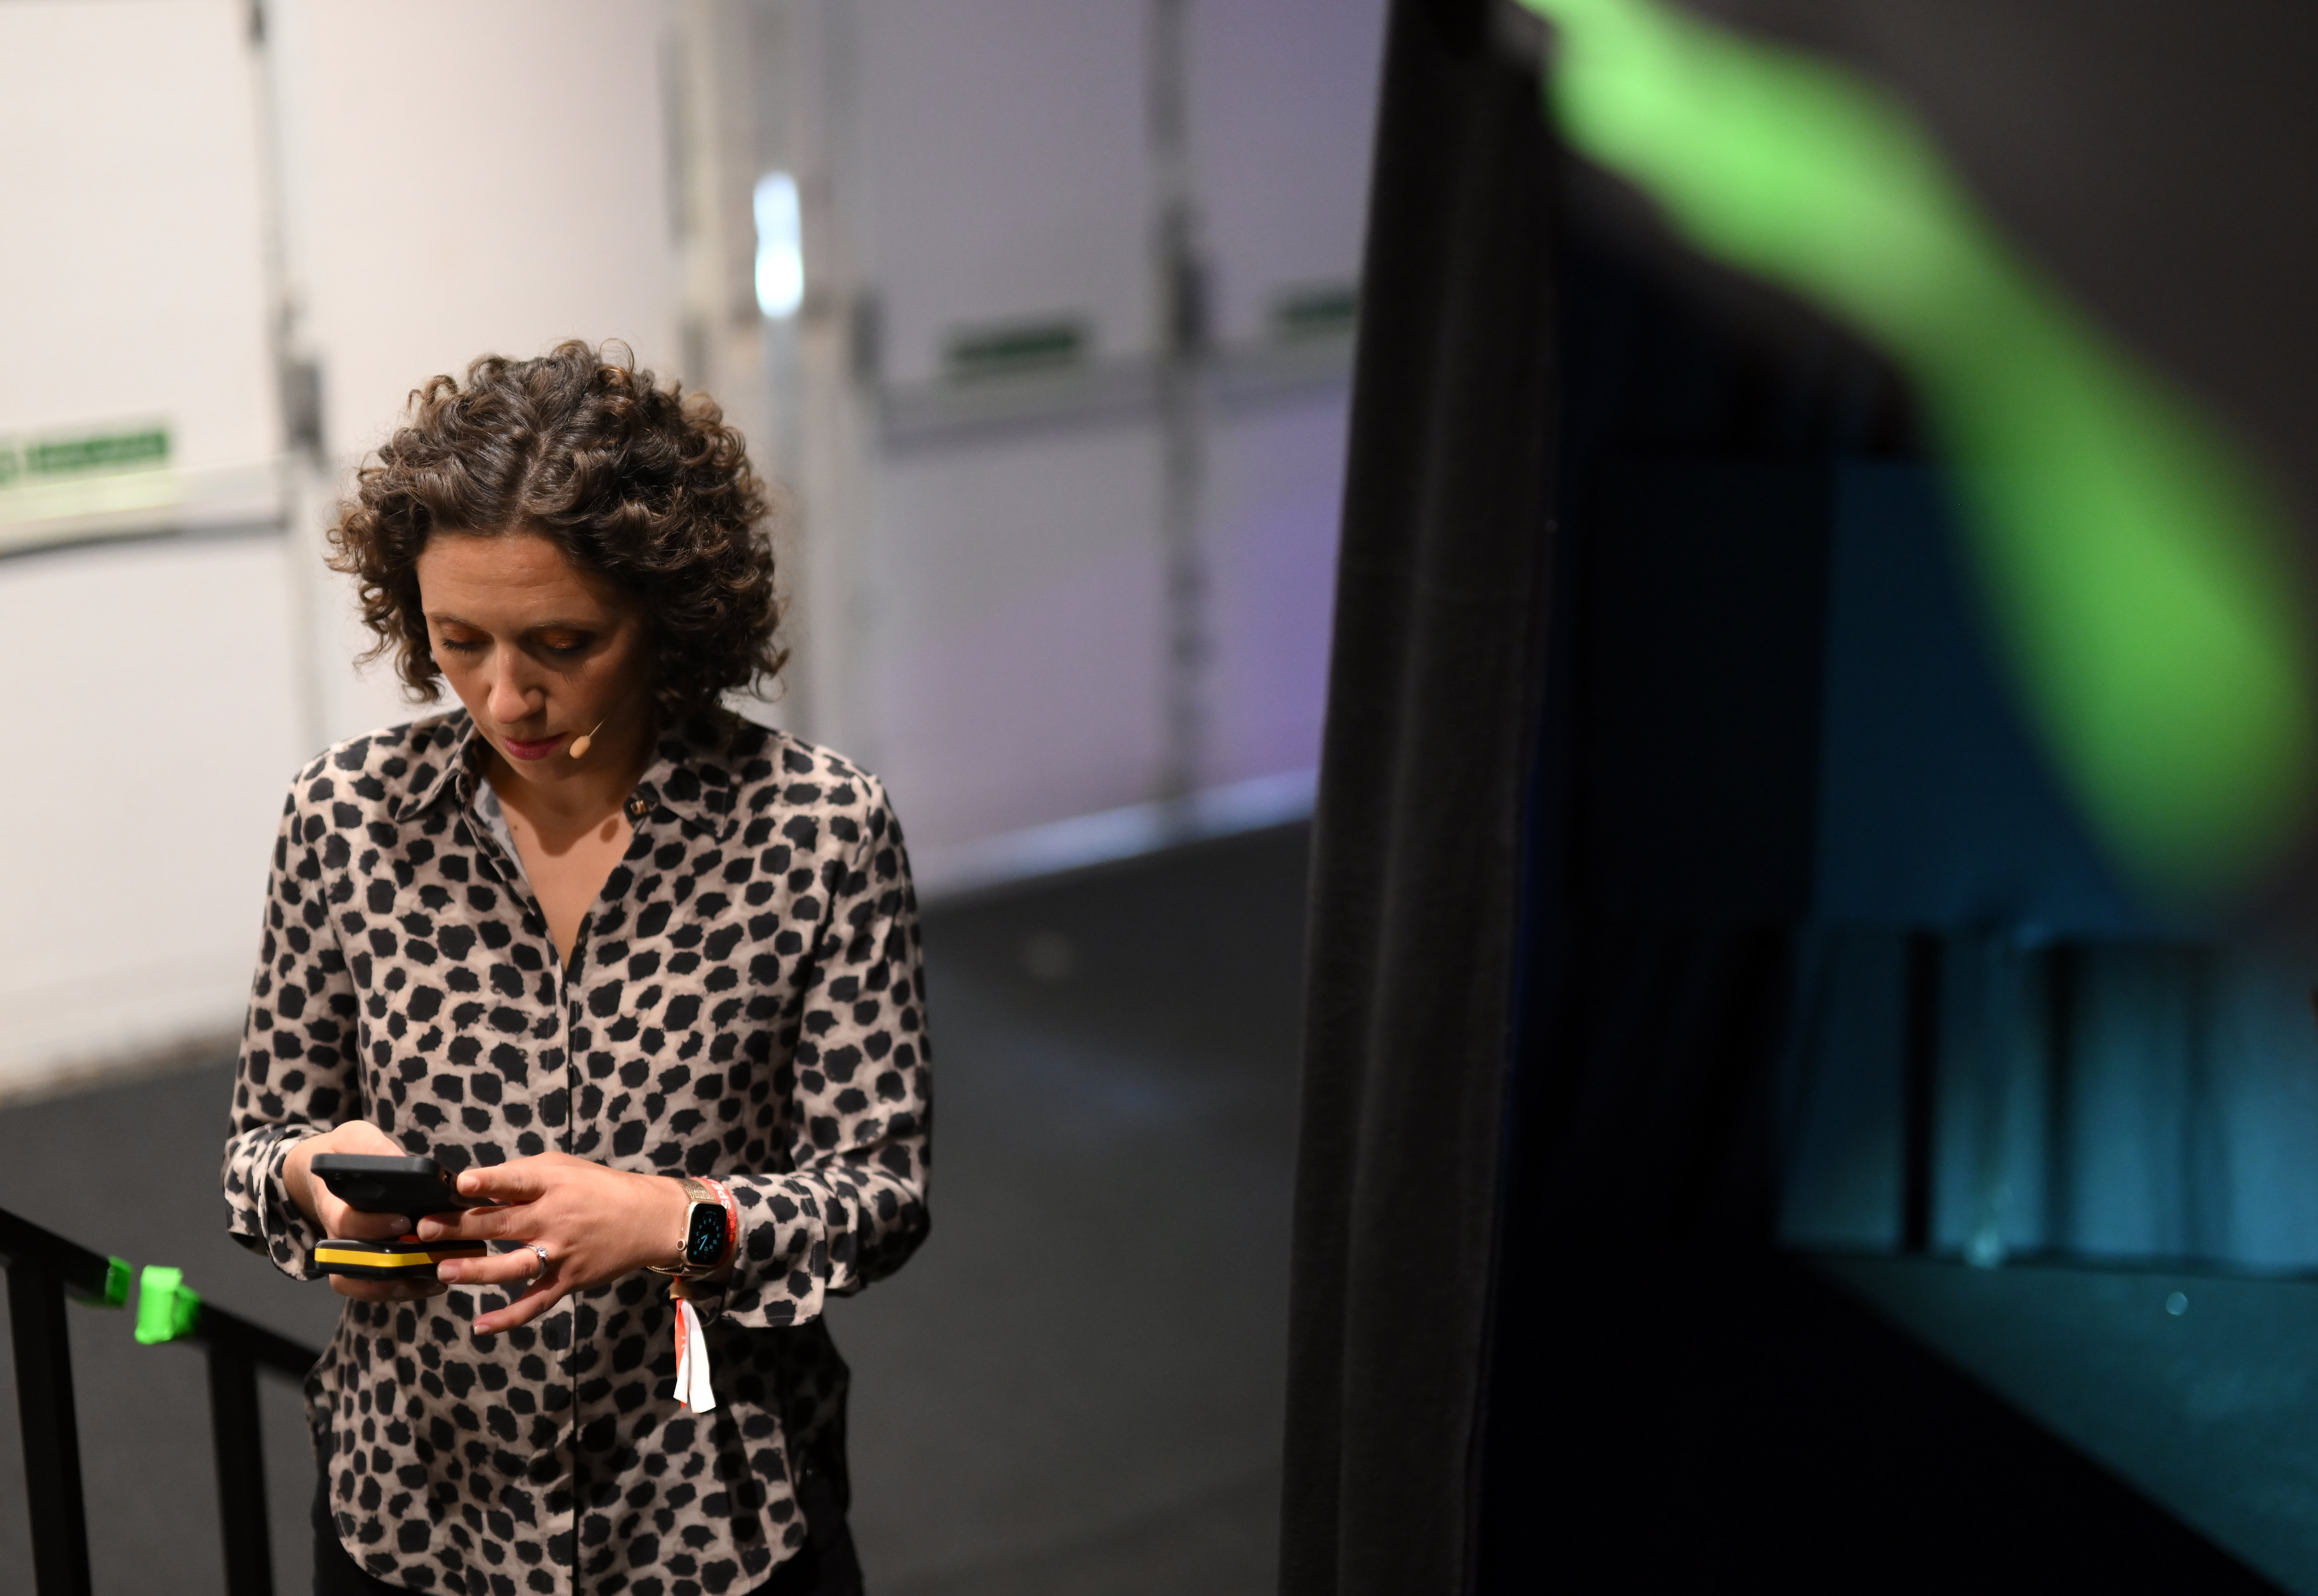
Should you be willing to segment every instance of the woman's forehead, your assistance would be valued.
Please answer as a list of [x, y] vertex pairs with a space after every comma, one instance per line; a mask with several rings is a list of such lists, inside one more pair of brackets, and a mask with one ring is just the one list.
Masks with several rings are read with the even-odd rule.
[[551, 539], [535, 533], [517, 531], [488, 534], [438, 531], [427, 540], [416, 562], [423, 605], [427, 613], [451, 612], [479, 624], [493, 620], [571, 619], [575, 614], [607, 614], [626, 608], [616, 587], [603, 576], [576, 568]]

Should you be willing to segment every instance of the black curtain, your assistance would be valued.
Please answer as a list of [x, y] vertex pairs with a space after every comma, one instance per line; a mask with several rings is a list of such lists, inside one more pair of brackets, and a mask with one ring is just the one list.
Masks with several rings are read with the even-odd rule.
[[1281, 1590], [1292, 1596], [1397, 1596], [1461, 1589], [1471, 1554], [1472, 1466], [1487, 1328], [1501, 1096], [1512, 1012], [1525, 794], [1542, 682], [1554, 394], [1551, 158], [1534, 79], [1492, 51], [1480, 5], [1395, 0], [1388, 28], [1362, 298], [1326, 729], [1315, 829], [1311, 955], [1292, 1289]]

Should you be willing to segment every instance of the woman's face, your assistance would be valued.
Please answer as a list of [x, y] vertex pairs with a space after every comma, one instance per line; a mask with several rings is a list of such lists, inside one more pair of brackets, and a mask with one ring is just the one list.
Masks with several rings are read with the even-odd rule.
[[[649, 641], [641, 606], [606, 578], [574, 567], [549, 538], [519, 531], [489, 535], [439, 531], [429, 538], [416, 564], [433, 655], [479, 730], [517, 777], [547, 785], [606, 767], [620, 755], [635, 751], [650, 731]], [[590, 755], [583, 763], [568, 753], [571, 740], [592, 731]]]

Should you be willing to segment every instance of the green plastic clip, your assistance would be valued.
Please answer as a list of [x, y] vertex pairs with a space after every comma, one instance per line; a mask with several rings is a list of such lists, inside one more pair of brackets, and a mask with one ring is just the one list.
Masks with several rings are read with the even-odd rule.
[[134, 1336], [139, 1344], [155, 1345], [184, 1338], [193, 1333], [199, 1323], [202, 1301], [199, 1294], [184, 1284], [182, 1271], [172, 1267], [148, 1265], [142, 1270]]
[[131, 1267], [126, 1260], [114, 1257], [109, 1259], [103, 1286], [96, 1294], [87, 1295], [76, 1290], [71, 1292], [72, 1299], [86, 1305], [116, 1308], [124, 1306], [130, 1296], [132, 1276]]

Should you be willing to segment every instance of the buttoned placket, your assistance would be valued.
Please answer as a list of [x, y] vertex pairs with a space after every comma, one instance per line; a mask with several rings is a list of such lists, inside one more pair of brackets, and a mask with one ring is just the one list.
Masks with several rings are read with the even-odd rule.
[[[580, 1022], [578, 975], [585, 969], [596, 909], [602, 904], [602, 890], [576, 930], [570, 961], [563, 960], [554, 946], [553, 930], [519, 862], [507, 856], [491, 828], [476, 823], [473, 785], [468, 785], [459, 823], [467, 829], [479, 855], [489, 861], [501, 885], [524, 906], [526, 926], [545, 945], [545, 964], [556, 972], [557, 1037], [565, 1079], [566, 1106], [560, 1132], [561, 1152], [571, 1153], [581, 1089], [574, 1033]], [[570, 1400], [566, 1403], [563, 1441], [570, 1457], [570, 1539], [573, 1558], [568, 1573], [573, 1592], [579, 1590], [580, 1534], [583, 1506], [580, 1499], [578, 1376], [571, 1365], [580, 1353], [576, 1305], [569, 1296], [554, 1312], [571, 1317], [572, 1325], [561, 1364]], [[638, 831], [652, 806], [639, 794], [622, 804], [633, 831]], [[467, 782], [479, 785], [488, 778], [471, 769]]]

